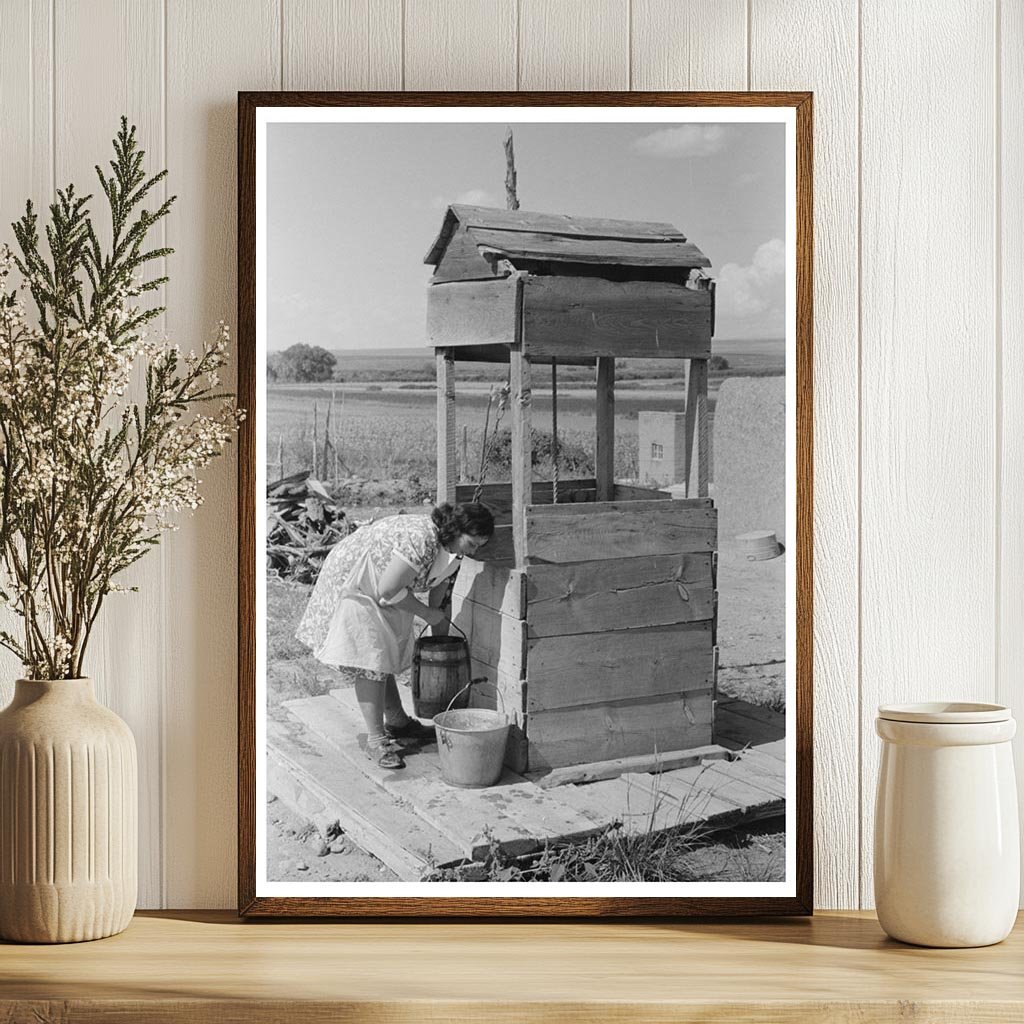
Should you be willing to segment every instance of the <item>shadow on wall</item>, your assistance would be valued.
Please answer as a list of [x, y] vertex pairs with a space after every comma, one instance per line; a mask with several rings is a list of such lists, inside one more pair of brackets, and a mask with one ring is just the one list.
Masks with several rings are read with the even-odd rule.
[[713, 424], [715, 503], [718, 510], [720, 543], [731, 546], [736, 534], [756, 530], [774, 530], [780, 541], [785, 542], [786, 513], [785, 496], [786, 434], [785, 395], [786, 377], [732, 378], [724, 382], [719, 392]]

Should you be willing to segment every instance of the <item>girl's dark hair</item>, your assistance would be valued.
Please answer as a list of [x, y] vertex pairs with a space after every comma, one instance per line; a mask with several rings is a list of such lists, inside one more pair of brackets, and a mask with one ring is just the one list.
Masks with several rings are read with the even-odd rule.
[[468, 534], [479, 537], [490, 538], [494, 530], [494, 521], [492, 513], [485, 505], [478, 503], [466, 503], [454, 505], [446, 502], [436, 506], [431, 515], [432, 520], [438, 532], [441, 544], [449, 544], [461, 534]]

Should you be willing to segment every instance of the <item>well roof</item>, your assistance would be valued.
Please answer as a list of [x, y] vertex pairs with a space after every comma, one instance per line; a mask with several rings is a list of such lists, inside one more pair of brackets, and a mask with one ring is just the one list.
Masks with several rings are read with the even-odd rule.
[[564, 215], [456, 204], [448, 207], [441, 230], [424, 259], [426, 264], [439, 265], [454, 234], [461, 227], [479, 249], [505, 257], [514, 262], [518, 259], [640, 266], [710, 267], [710, 261], [677, 227], [664, 223], [575, 217]]

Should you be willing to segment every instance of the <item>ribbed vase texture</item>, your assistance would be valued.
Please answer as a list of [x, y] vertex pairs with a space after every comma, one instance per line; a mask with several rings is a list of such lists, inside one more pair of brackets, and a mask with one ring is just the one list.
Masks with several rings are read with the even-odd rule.
[[46, 681], [17, 680], [13, 702], [0, 713], [0, 939], [40, 943], [74, 942], [99, 938], [121, 932], [131, 920], [137, 897], [137, 760], [134, 739], [126, 723], [96, 701], [91, 679]]

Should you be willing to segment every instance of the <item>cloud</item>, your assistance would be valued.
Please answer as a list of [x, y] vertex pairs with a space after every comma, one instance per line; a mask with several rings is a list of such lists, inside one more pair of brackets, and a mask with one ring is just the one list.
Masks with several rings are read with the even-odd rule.
[[492, 193], [484, 189], [469, 189], [452, 198], [437, 196], [432, 200], [431, 205], [434, 209], [445, 209], [450, 205], [467, 205], [474, 206], [495, 207], [500, 205]]
[[781, 330], [784, 326], [785, 296], [785, 247], [782, 240], [775, 238], [761, 245], [757, 250], [750, 265], [744, 266], [734, 263], [724, 264], [717, 275], [716, 296], [716, 311], [723, 320], [728, 320], [730, 329], [740, 326], [755, 326], [764, 331]]
[[636, 139], [632, 144], [635, 150], [646, 155], [669, 158], [696, 157], [705, 157], [720, 152], [728, 142], [731, 129], [719, 124], [692, 124], [662, 129]]

